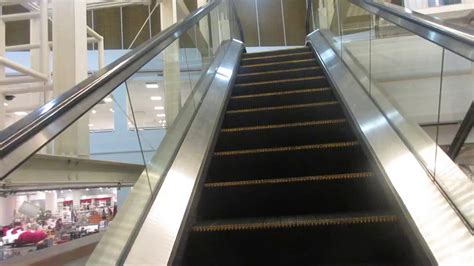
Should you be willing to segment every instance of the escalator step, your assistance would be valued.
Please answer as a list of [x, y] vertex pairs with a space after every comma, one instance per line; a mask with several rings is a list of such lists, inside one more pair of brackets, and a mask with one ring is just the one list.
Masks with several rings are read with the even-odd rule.
[[309, 47], [305, 46], [306, 47], [301, 47], [289, 49], [276, 50], [272, 51], [257, 52], [251, 53], [244, 53], [242, 54], [242, 58], [246, 58], [259, 57], [263, 55], [274, 55], [287, 54], [303, 52], [311, 51]]
[[312, 88], [308, 89], [277, 92], [262, 93], [247, 95], [235, 96], [231, 97], [227, 108], [230, 110], [250, 108], [274, 106], [301, 104], [322, 101], [320, 102], [329, 101], [335, 101], [336, 99], [329, 88]]
[[370, 168], [366, 158], [360, 146], [349, 142], [344, 142], [344, 145], [333, 147], [326, 147], [319, 145], [296, 146], [300, 149], [293, 148], [260, 150], [238, 150], [241, 152], [221, 152], [213, 156], [208, 173], [207, 182], [237, 181], [246, 180], [276, 178], [285, 178], [297, 176], [309, 176], [335, 174], [353, 172], [361, 172], [368, 171]]
[[331, 264], [384, 265], [392, 263], [413, 265], [410, 246], [404, 244], [403, 232], [397, 216], [392, 214], [382, 214], [378, 215], [355, 215], [340, 217], [322, 217], [314, 216], [292, 217], [282, 217], [271, 219], [257, 219], [253, 220], [213, 222], [195, 225], [190, 235], [189, 244], [190, 248], [185, 259], [185, 265], [297, 265]]
[[310, 51], [305, 51], [303, 52], [297, 52], [288, 54], [268, 55], [263, 55], [251, 57], [246, 57], [242, 58], [241, 62], [241, 66], [250, 65], [257, 63], [270, 63], [284, 61], [295, 60], [308, 59], [312, 59], [314, 54]]
[[264, 81], [273, 80], [294, 78], [298, 78], [312, 76], [312, 75], [319, 76], [323, 75], [322, 69], [318, 66], [310, 66], [312, 67], [307, 67], [290, 69], [269, 71], [258, 72], [254, 73], [238, 74], [236, 80], [236, 84], [252, 82]]
[[279, 80], [274, 80], [258, 82], [244, 83], [236, 84], [232, 94], [232, 96], [236, 96], [254, 94], [260, 93], [277, 92], [306, 89], [313, 88], [322, 88], [330, 86], [324, 76], [310, 76], [312, 77], [294, 78]]
[[260, 109], [255, 108], [247, 109], [228, 110], [232, 112], [226, 112], [222, 127], [225, 128], [230, 128], [256, 126], [278, 124], [313, 121], [318, 120], [327, 120], [345, 118], [342, 109], [339, 104], [338, 104], [333, 101], [328, 102], [320, 102], [301, 105], [294, 105], [278, 106], [282, 109], [268, 109], [270, 108]]
[[381, 211], [391, 209], [372, 172], [352, 173], [327, 175], [264, 179], [260, 179], [206, 183], [203, 194], [198, 207], [198, 221], [207, 220], [229, 219], [259, 217], [269, 217], [318, 214], [331, 214], [335, 213]]
[[318, 66], [318, 63], [314, 59], [310, 58], [309, 59], [293, 60], [283, 61], [279, 62], [265, 63], [257, 63], [249, 65], [241, 66], [238, 72], [239, 74], [250, 73], [270, 71], [283, 70], [298, 68], [313, 67]]
[[[251, 128], [237, 128], [223, 129], [218, 139], [215, 150], [216, 151], [244, 149], [263, 148], [285, 146], [294, 146], [321, 143], [342, 142], [354, 140], [356, 138], [345, 119], [340, 119], [336, 120], [312, 121], [304, 123], [297, 123], [278, 125], [273, 125], [273, 127], [254, 127], [252, 131]], [[287, 136], [298, 136], [298, 138], [290, 138]]]

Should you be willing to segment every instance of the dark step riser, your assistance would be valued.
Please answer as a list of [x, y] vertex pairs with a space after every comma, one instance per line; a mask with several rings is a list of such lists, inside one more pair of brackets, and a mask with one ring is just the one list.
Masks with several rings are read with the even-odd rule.
[[[224, 132], [220, 134], [216, 146], [215, 151], [234, 150], [264, 148], [306, 145], [322, 143], [331, 143], [351, 141], [355, 140], [356, 136], [352, 132], [348, 123], [335, 124], [297, 127], [246, 131], [234, 132]], [[294, 138], [288, 136], [299, 136]]]
[[266, 230], [232, 231], [222, 232], [192, 233], [189, 242], [188, 256], [185, 261], [185, 265], [312, 265], [324, 263], [338, 264], [365, 265], [369, 264], [378, 265], [397, 263], [404, 265], [420, 265], [411, 260], [413, 253], [398, 224], [394, 223], [383, 223], [379, 224], [367, 224], [313, 227]]
[[315, 68], [307, 69], [303, 68], [303, 69], [295, 71], [275, 72], [276, 73], [268, 72], [261, 72], [262, 74], [255, 75], [251, 75], [237, 76], [236, 84], [256, 82], [265, 81], [279, 80], [295, 78], [310, 77], [316, 76], [320, 76], [324, 75], [324, 74], [321, 68]]
[[272, 56], [265, 56], [246, 59], [241, 60], [241, 66], [257, 64], [270, 63], [295, 60], [309, 59], [313, 59], [314, 55], [310, 52], [305, 52], [303, 53], [299, 53], [286, 55]]
[[320, 88], [329, 87], [329, 84], [323, 76], [322, 78], [315, 78], [303, 80], [299, 80], [293, 81], [294, 80], [286, 81], [280, 81], [272, 83], [248, 83], [245, 85], [237, 85], [234, 87], [232, 95], [235, 96], [242, 95], [246, 95], [258, 93], [279, 92], [293, 90], [297, 90], [313, 88]]
[[208, 174], [207, 182], [214, 182], [248, 180], [271, 178], [283, 178], [299, 176], [307, 176], [359, 172], [369, 171], [369, 167], [366, 158], [359, 146], [351, 147], [327, 149], [319, 149], [299, 151], [261, 153], [252, 154], [221, 156], [215, 156], [212, 160]]
[[314, 67], [318, 66], [318, 63], [314, 60], [308, 60], [308, 61], [293, 63], [284, 63], [284, 62], [276, 64], [259, 66], [254, 66], [240, 67], [238, 73], [253, 73], [267, 71], [285, 70], [299, 68], [310, 67]]
[[275, 95], [262, 96], [258, 97], [235, 98], [231, 98], [228, 105], [228, 110], [234, 110], [252, 108], [256, 108], [277, 106], [290, 105], [311, 103], [318, 102], [337, 101], [331, 91], [327, 90], [322, 92], [320, 89], [315, 89], [315, 91], [309, 92], [303, 92], [291, 94]]
[[284, 50], [270, 51], [264, 52], [248, 53], [244, 53], [242, 54], [242, 58], [249, 58], [265, 56], [284, 55], [311, 51], [309, 47], [304, 47], [300, 48], [297, 48]]
[[205, 188], [198, 207], [198, 220], [230, 219], [264, 217], [290, 216], [294, 215], [327, 214], [354, 212], [383, 211], [390, 208], [388, 203], [373, 176], [361, 178], [336, 180], [329, 180], [294, 183], [267, 184], [223, 187]]
[[336, 119], [345, 118], [341, 107], [337, 104], [332, 104], [330, 105], [320, 106], [279, 110], [263, 111], [240, 113], [226, 113], [223, 123], [222, 128], [230, 128], [251, 126], [279, 124], [310, 121], [330, 119]]

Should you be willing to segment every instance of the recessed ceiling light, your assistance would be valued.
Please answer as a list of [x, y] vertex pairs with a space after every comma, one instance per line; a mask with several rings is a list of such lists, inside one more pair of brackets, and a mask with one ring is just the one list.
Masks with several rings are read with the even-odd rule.
[[160, 96], [152, 96], [149, 98], [153, 101], [157, 101], [162, 100], [162, 97]]
[[3, 103], [3, 104], [6, 108], [8, 105], [8, 103]]
[[163, 114], [157, 114], [157, 117], [165, 117], [167, 115]]
[[89, 127], [93, 127], [95, 125], [93, 124], [88, 124]]
[[93, 109], [91, 112], [93, 113], [91, 114], [96, 114], [97, 112], [97, 111]]
[[109, 111], [113, 113], [115, 112], [113, 108], [110, 108]]
[[151, 89], [158, 89], [159, 87], [160, 86], [156, 83], [146, 83], [146, 88]]
[[111, 97], [107, 97], [103, 100], [107, 103], [109, 103], [113, 101]]
[[27, 115], [27, 112], [21, 111], [17, 111], [19, 112], [14, 112], [14, 114], [18, 116], [22, 116]]
[[156, 106], [155, 105], [154, 110], [164, 110], [164, 107], [162, 106]]

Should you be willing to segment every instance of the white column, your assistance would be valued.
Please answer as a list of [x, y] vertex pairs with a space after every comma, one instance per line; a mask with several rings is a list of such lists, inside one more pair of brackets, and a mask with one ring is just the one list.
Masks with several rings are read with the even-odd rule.
[[[5, 56], [5, 49], [6, 43], [5, 38], [6, 40], [5, 29], [5, 23], [0, 18], [0, 56]], [[5, 101], [3, 93], [0, 93], [0, 130], [3, 130], [5, 127], [5, 118], [6, 120], [5, 114], [6, 116], [4, 104]], [[4, 79], [5, 77], [5, 70], [4, 66], [0, 66], [0, 79]], [[0, 15], [3, 14], [2, 6], [0, 4]], [[2, 88], [2, 86], [0, 86], [0, 91]]]
[[[166, 116], [167, 125], [172, 125], [181, 107], [180, 73], [179, 56], [179, 41], [177, 40], [165, 49], [163, 56], [163, 63], [164, 93], [165, 112]], [[178, 21], [178, 17], [176, 0], [164, 0], [161, 4], [160, 12], [161, 22], [161, 31], [167, 28]]]
[[[69, 89], [87, 77], [87, 46], [86, 13], [86, 0], [67, 1], [61, 0], [53, 0], [53, 82], [54, 86], [53, 91], [56, 96]], [[76, 155], [80, 157], [88, 157], [89, 153], [89, 142], [88, 115], [84, 115], [80, 120], [76, 122], [58, 137], [54, 143], [54, 153], [60, 155]]]
[[82, 195], [82, 191], [80, 190], [72, 190], [72, 197], [73, 203], [73, 207], [79, 207], [80, 205], [80, 199]]
[[52, 214], [55, 214], [57, 211], [57, 192], [55, 191], [45, 192], [45, 210], [50, 210]]
[[119, 191], [117, 188], [117, 206], [119, 212], [120, 210], [127, 198], [131, 190], [131, 188], [127, 187], [121, 187]]
[[13, 222], [15, 211], [16, 202], [15, 197], [11, 196], [10, 197], [4, 198], [5, 197], [0, 197], [0, 226], [7, 225]]

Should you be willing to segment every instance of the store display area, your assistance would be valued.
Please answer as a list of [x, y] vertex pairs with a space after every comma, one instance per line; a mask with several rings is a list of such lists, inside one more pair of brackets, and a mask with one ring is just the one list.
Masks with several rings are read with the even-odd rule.
[[117, 213], [121, 204], [132, 188], [124, 187], [120, 188], [96, 188], [56, 190], [52, 191], [22, 192], [0, 198], [0, 261], [8, 259], [12, 257], [25, 255], [31, 252], [78, 239], [107, 229]]

